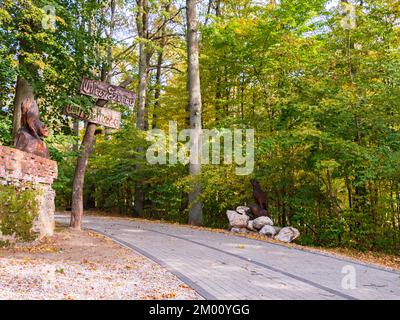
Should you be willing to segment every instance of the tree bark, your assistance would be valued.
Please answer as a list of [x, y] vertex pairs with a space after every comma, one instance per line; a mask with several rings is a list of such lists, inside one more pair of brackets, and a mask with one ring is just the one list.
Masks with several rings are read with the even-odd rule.
[[242, 74], [240, 81], [240, 100], [241, 110], [240, 108], [241, 115], [241, 119], [243, 122], [244, 118], [244, 96], [245, 86], [244, 81], [244, 77]]
[[[78, 155], [73, 182], [72, 193], [72, 198], [71, 215], [70, 226], [71, 228], [80, 230], [81, 229], [83, 213], [83, 197], [84, 179], [89, 157], [92, 150], [95, 139], [95, 133], [97, 125], [94, 123], [88, 122], [85, 129], [85, 134], [81, 146], [80, 154]], [[98, 99], [95, 106], [104, 107], [108, 101], [106, 100]], [[102, 79], [103, 81], [106, 75], [103, 72]]]
[[[162, 66], [164, 58], [163, 50], [165, 46], [166, 42], [165, 37], [166, 21], [164, 21], [168, 18], [165, 18], [163, 22], [163, 26], [160, 31], [160, 38], [161, 36], [160, 45], [161, 50], [162, 51], [158, 52], [157, 58], [156, 77], [155, 81], [154, 106], [154, 108], [152, 118], [152, 128], [156, 128], [157, 126], [157, 112], [160, 106], [160, 101], [159, 101], [161, 90], [161, 86]], [[165, 10], [168, 14], [170, 11], [170, 7], [171, 3], [167, 3], [165, 7]]]
[[[148, 83], [148, 78], [149, 64], [151, 56], [147, 49], [147, 45], [142, 41], [139, 45], [139, 78], [137, 100], [136, 126], [138, 130], [145, 130], [146, 128], [145, 114], [146, 106], [146, 98]], [[138, 36], [143, 39], [148, 39], [148, 0], [137, 0], [138, 8], [138, 12], [136, 21], [137, 23]], [[135, 183], [134, 202], [134, 211], [135, 215], [139, 216], [143, 215], [145, 197], [140, 183]], [[141, 147], [136, 150], [139, 152], [143, 151]], [[137, 166], [136, 170], [140, 172], [140, 166]]]
[[73, 146], [73, 150], [74, 152], [78, 152], [79, 148], [79, 144], [78, 140], [79, 134], [79, 129], [80, 121], [77, 119], [76, 118], [73, 122], [73, 134], [75, 138], [76, 136], [76, 141], [74, 141]]
[[87, 167], [88, 159], [93, 145], [95, 134], [96, 124], [92, 123], [87, 123], [85, 134], [81, 146], [81, 153], [78, 157], [73, 181], [72, 196], [72, 202], [70, 226], [72, 228], [80, 230], [81, 228], [83, 212], [83, 192], [85, 172]]
[[[107, 36], [110, 41], [112, 40], [114, 34], [115, 24], [115, 22], [116, 0], [111, 0], [110, 3], [110, 28], [108, 33]], [[107, 51], [107, 66], [108, 70], [112, 70], [112, 64], [113, 60], [112, 55], [113, 48], [112, 48], [111, 44], [110, 44]], [[110, 137], [111, 129], [107, 127], [105, 129], [105, 138], [106, 140], [110, 140], [111, 136]], [[111, 72], [107, 72], [107, 81], [111, 81]]]
[[[149, 67], [148, 61], [148, 57], [145, 43], [142, 40], [139, 45], [139, 72], [138, 95], [137, 112], [136, 125], [139, 130], [143, 130], [145, 125], [145, 115], [146, 95], [148, 80], [148, 71]], [[139, 37], [145, 40], [148, 36], [148, 12], [147, 14], [148, 6], [148, 0], [139, 0], [138, 3], [139, 7], [138, 9], [137, 26]]]
[[[157, 126], [157, 114], [160, 104], [159, 100], [161, 91], [161, 72], [163, 60], [163, 52], [158, 52], [157, 63], [156, 75], [155, 84], [155, 90], [154, 97], [155, 101], [154, 104], [154, 108], [152, 118], [152, 128], [156, 128]], [[163, 45], [160, 46], [163, 48]]]
[[194, 183], [188, 197], [189, 201], [189, 224], [196, 225], [203, 225], [203, 214], [202, 209], [203, 205], [199, 198], [201, 191], [201, 184], [196, 179], [201, 173], [200, 153], [201, 143], [201, 132], [202, 128], [201, 117], [201, 98], [200, 83], [199, 60], [198, 27], [196, 0], [186, 0], [187, 30], [187, 42], [189, 78], [189, 98], [190, 128], [191, 128], [190, 139], [192, 144], [191, 155], [189, 166], [189, 173], [194, 179]]

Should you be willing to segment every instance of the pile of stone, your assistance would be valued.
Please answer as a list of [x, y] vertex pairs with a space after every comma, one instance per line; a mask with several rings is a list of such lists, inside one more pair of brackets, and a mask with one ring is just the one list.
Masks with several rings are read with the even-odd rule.
[[239, 206], [235, 211], [231, 210], [227, 210], [227, 215], [229, 222], [229, 228], [231, 232], [238, 233], [257, 233], [276, 240], [283, 242], [289, 243], [291, 242], [300, 236], [300, 232], [296, 229], [292, 227], [283, 227], [283, 228], [274, 226], [272, 219], [267, 216], [261, 216], [253, 219], [250, 208], [245, 206]]

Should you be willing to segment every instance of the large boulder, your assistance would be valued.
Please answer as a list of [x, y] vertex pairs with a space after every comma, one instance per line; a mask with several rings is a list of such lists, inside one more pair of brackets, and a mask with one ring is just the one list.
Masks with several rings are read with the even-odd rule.
[[275, 227], [270, 225], [264, 225], [259, 232], [259, 234], [265, 235], [269, 237], [273, 237], [277, 232]]
[[273, 221], [268, 217], [264, 216], [262, 216], [253, 220], [253, 227], [258, 230], [259, 230], [265, 226], [266, 225], [273, 225]]
[[238, 206], [236, 209], [237, 212], [243, 215], [249, 215], [250, 213], [250, 208], [246, 206]]
[[294, 240], [300, 236], [300, 232], [295, 228], [291, 227], [285, 227], [280, 230], [280, 232], [273, 238], [276, 240], [288, 243], [292, 242]]
[[246, 228], [249, 220], [249, 218], [247, 215], [243, 215], [231, 210], [227, 210], [227, 214], [226, 212], [228, 218], [230, 227], [233, 228]]

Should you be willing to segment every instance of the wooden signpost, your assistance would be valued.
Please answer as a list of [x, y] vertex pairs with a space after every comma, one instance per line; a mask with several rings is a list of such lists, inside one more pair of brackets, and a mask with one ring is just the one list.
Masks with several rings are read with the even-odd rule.
[[80, 88], [80, 93], [105, 100], [111, 101], [131, 107], [133, 110], [135, 99], [135, 94], [130, 91], [117, 86], [111, 85], [100, 81], [92, 80], [83, 77]]
[[120, 127], [121, 113], [117, 111], [110, 109], [102, 107], [92, 107], [90, 111], [84, 111], [80, 106], [76, 105], [70, 105], [64, 108], [64, 113], [67, 115], [77, 119], [86, 121], [98, 124], [103, 126], [112, 128], [117, 129]]
[[[111, 101], [131, 107], [133, 110], [135, 99], [135, 93], [117, 86], [111, 85], [100, 81], [83, 78], [80, 87], [80, 93], [104, 100]], [[88, 111], [83, 110], [79, 105], [70, 105], [65, 107], [64, 112], [67, 116], [97, 124], [107, 127], [117, 129], [120, 127], [121, 117], [121, 113], [111, 109], [95, 106]]]

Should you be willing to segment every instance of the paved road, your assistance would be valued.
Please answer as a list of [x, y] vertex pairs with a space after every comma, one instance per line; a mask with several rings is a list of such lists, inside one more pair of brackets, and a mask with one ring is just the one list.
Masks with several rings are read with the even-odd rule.
[[[347, 259], [342, 259], [318, 253], [291, 248], [284, 246], [236, 236], [194, 229], [184, 226], [113, 218], [85, 217], [83, 227], [92, 229], [110, 237], [121, 244], [135, 250], [162, 265], [188, 284], [206, 299], [337, 299], [341, 300], [358, 299], [400, 299], [400, 272], [389, 270]], [[69, 217], [59, 215], [55, 218], [60, 222], [69, 222]], [[350, 288], [354, 282], [356, 288]], [[351, 278], [353, 272], [356, 276]]]

